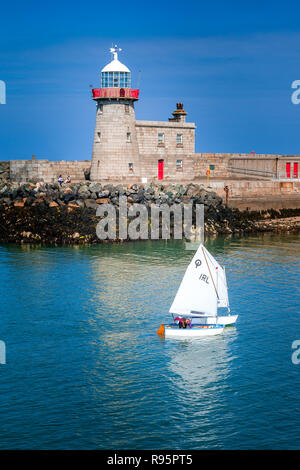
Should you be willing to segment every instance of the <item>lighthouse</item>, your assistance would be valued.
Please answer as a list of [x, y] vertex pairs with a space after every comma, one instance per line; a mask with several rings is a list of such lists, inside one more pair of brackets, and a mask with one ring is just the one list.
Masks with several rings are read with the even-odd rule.
[[140, 176], [140, 161], [137, 137], [134, 103], [138, 100], [139, 90], [131, 88], [131, 73], [127, 66], [120, 62], [118, 58], [118, 53], [122, 50], [116, 46], [110, 49], [112, 56], [112, 61], [105, 66], [101, 72], [101, 88], [92, 89], [92, 97], [96, 102], [96, 120], [94, 136], [92, 160], [90, 177], [92, 181], [126, 179]]

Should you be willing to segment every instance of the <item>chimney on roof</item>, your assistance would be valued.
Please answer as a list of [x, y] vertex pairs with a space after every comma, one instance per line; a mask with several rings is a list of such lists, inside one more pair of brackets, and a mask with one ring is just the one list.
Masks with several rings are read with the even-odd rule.
[[184, 122], [186, 121], [186, 117], [187, 113], [183, 108], [183, 103], [176, 103], [176, 110], [172, 113], [173, 117], [174, 118], [169, 118], [169, 121]]

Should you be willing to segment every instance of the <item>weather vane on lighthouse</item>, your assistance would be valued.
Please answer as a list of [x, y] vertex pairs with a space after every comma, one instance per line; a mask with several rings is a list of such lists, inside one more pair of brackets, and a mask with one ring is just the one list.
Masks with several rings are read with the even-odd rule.
[[110, 48], [110, 51], [113, 55], [114, 60], [117, 60], [118, 58], [118, 52], [122, 51], [121, 47], [120, 49], [116, 44], [114, 47]]

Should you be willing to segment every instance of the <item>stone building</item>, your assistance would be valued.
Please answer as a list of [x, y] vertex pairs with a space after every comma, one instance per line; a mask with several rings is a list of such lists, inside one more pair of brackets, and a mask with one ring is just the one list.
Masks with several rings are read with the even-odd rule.
[[131, 88], [131, 71], [118, 60], [118, 48], [114, 46], [111, 50], [114, 59], [101, 70], [101, 88], [92, 90], [93, 98], [97, 104], [96, 118], [91, 169], [91, 180], [106, 180], [121, 179], [125, 180], [146, 178], [162, 180], [166, 177], [173, 178], [192, 178], [193, 166], [192, 158], [195, 152], [195, 124], [186, 122], [186, 113], [182, 103], [177, 103], [177, 107], [169, 121], [136, 121], [134, 105], [139, 96], [139, 90]]
[[222, 193], [224, 181], [230, 181], [230, 185], [241, 191], [251, 192], [245, 181], [249, 181], [253, 189], [257, 182], [258, 193], [268, 186], [271, 192], [300, 192], [300, 155], [275, 155], [248, 153], [195, 153], [195, 124], [186, 121], [186, 113], [182, 103], [177, 103], [176, 109], [168, 121], [146, 121], [136, 120], [134, 106], [139, 97], [139, 90], [131, 88], [131, 71], [117, 59], [119, 50], [116, 46], [110, 50], [114, 59], [101, 70], [101, 88], [92, 89], [92, 97], [96, 104], [96, 121], [93, 146], [92, 161], [51, 161], [32, 158], [32, 160], [10, 160], [9, 165], [11, 181], [23, 182], [35, 180], [54, 183], [61, 174], [65, 178], [68, 174], [74, 183], [89, 179], [100, 182], [133, 183], [143, 183], [159, 180], [164, 183], [181, 182], [202, 182], [219, 185]]

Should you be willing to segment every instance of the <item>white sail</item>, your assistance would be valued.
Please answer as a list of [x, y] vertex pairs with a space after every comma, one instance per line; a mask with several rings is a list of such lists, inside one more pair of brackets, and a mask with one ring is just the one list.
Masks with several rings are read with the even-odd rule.
[[218, 300], [215, 282], [216, 276], [210, 268], [210, 263], [206, 255], [204, 246], [201, 244], [188, 267], [170, 309], [170, 313], [185, 316], [189, 316], [193, 314], [199, 314], [203, 313], [216, 316], [217, 312], [217, 302]]
[[221, 279], [218, 279], [218, 286], [217, 288], [219, 297], [218, 304], [219, 307], [224, 307], [229, 308], [228, 290], [225, 270], [223, 267], [221, 273]]
[[203, 247], [210, 270], [215, 282], [217, 292], [218, 300], [218, 307], [229, 307], [228, 291], [227, 284], [225, 269], [221, 266], [207, 250]]
[[221, 266], [205, 248], [201, 243], [186, 271], [183, 279], [170, 309], [170, 313], [185, 316], [196, 316], [202, 314], [217, 316], [217, 307], [229, 307], [228, 294], [225, 270]]

